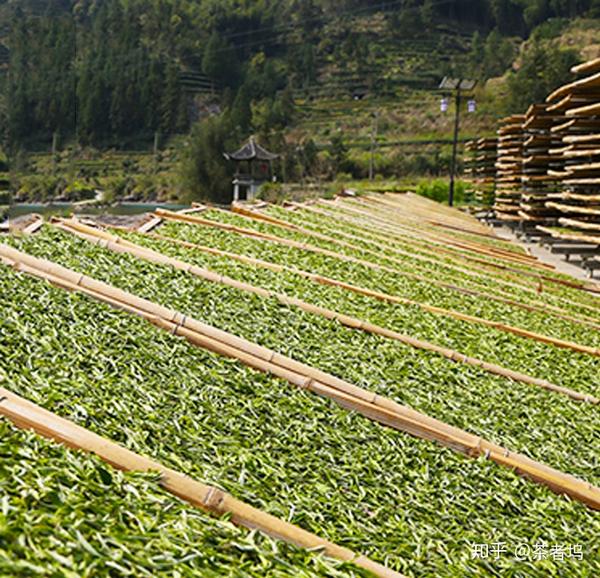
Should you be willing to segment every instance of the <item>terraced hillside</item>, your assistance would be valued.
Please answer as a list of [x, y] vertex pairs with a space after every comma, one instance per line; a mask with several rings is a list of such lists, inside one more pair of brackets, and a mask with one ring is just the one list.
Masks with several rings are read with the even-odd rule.
[[[392, 161], [394, 150], [415, 154], [420, 152], [431, 153], [420, 141], [448, 139], [452, 131], [452, 115], [440, 113], [437, 88], [443, 76], [464, 70], [467, 66], [472, 33], [441, 24], [416, 37], [395, 32], [383, 14], [357, 17], [342, 26], [337, 22], [325, 30], [332, 45], [343, 44], [348, 34], [358, 39], [355, 58], [339, 58], [336, 52], [321, 54], [317, 66], [317, 75], [313, 80], [295, 88], [294, 95], [298, 110], [298, 118], [292, 133], [304, 135], [326, 145], [334, 135], [341, 134], [353, 149], [352, 158], [360, 159], [362, 150], [368, 149], [374, 134], [379, 147], [378, 162], [381, 169]], [[493, 129], [494, 118], [479, 114], [476, 118], [465, 118], [465, 135]]]

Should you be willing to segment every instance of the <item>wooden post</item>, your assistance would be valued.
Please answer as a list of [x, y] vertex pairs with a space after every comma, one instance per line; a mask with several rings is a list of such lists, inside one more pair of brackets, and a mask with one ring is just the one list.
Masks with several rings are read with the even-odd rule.
[[373, 114], [373, 124], [371, 136], [370, 154], [369, 171], [369, 180], [372, 181], [374, 177], [374, 151], [376, 143], [378, 128], [378, 113], [376, 110]]

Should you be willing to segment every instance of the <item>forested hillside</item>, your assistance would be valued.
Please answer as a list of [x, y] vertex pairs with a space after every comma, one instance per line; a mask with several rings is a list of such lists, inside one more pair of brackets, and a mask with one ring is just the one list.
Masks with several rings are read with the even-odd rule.
[[[400, 0], [387, 2], [356, 0], [263, 0], [251, 3], [234, 0], [50, 0], [6, 0], [0, 4], [1, 125], [4, 148], [13, 159], [31, 150], [45, 151], [81, 147], [151, 150], [153, 143], [161, 148], [191, 130], [194, 137], [180, 154], [220, 161], [222, 152], [253, 132], [277, 150], [288, 152], [280, 170], [287, 179], [318, 172], [330, 176], [347, 172], [358, 176], [365, 171], [364, 149], [376, 137], [380, 166], [388, 172], [394, 172], [393, 148], [394, 142], [444, 139], [451, 122], [434, 113], [439, 81], [446, 73], [480, 79], [480, 114], [466, 121], [466, 131], [486, 131], [500, 114], [519, 109], [564, 81], [570, 66], [580, 58], [577, 46], [563, 46], [555, 41], [576, 17], [600, 18], [600, 0]], [[187, 166], [184, 175], [189, 188], [211, 170], [208, 161], [200, 166]], [[436, 158], [401, 170], [433, 170], [445, 160]], [[500, 90], [487, 90], [484, 80], [504, 76]]]

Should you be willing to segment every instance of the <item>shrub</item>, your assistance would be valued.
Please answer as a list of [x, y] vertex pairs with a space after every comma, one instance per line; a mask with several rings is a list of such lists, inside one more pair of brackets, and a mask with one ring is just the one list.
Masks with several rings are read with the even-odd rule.
[[261, 185], [257, 198], [264, 200], [270, 203], [279, 203], [283, 201], [287, 196], [281, 183], [273, 182], [267, 182]]
[[[420, 182], [417, 187], [416, 192], [420, 195], [429, 198], [438, 202], [447, 203], [449, 192], [449, 182], [445, 180], [438, 179], [434, 180], [429, 180]], [[455, 181], [454, 196], [454, 202], [458, 204], [465, 202], [465, 187], [463, 182], [459, 181]]]

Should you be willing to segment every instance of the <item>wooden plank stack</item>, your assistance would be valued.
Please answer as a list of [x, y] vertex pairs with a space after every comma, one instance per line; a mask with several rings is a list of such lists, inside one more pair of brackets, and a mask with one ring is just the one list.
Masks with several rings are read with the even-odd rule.
[[494, 206], [496, 218], [509, 224], [518, 224], [521, 218], [519, 215], [522, 184], [524, 133], [523, 124], [525, 120], [525, 115], [512, 115], [501, 120], [498, 132], [498, 143], [496, 167], [496, 196]]
[[580, 243], [589, 248], [600, 247], [600, 57], [573, 68], [573, 72], [583, 77], [561, 87], [548, 96], [547, 103], [552, 110], [562, 112], [564, 116], [552, 127], [551, 132], [560, 139], [560, 145], [552, 151], [560, 159], [562, 168], [556, 175], [561, 179], [561, 189], [546, 202], [547, 208], [558, 212], [557, 224], [553, 227], [542, 226], [541, 230], [560, 240]]
[[556, 223], [559, 214], [557, 210], [546, 205], [550, 195], [556, 191], [557, 172], [560, 172], [560, 159], [550, 153], [553, 148], [559, 142], [551, 130], [553, 126], [563, 116], [558, 112], [548, 110], [548, 104], [535, 104], [530, 106], [526, 113], [523, 125], [524, 137], [522, 171], [521, 179], [522, 185], [518, 214], [521, 219], [520, 227], [522, 232], [529, 236], [547, 235], [536, 227], [540, 225], [552, 225]]
[[475, 179], [476, 181], [476, 152], [477, 140], [470, 140], [465, 143], [463, 150], [463, 179], [465, 182], [467, 191], [473, 195], [476, 188]]
[[485, 208], [491, 208], [494, 201], [494, 192], [496, 177], [496, 170], [495, 166], [497, 158], [497, 137], [489, 137], [467, 142], [465, 146], [465, 176], [473, 191], [474, 197], [478, 204]]

